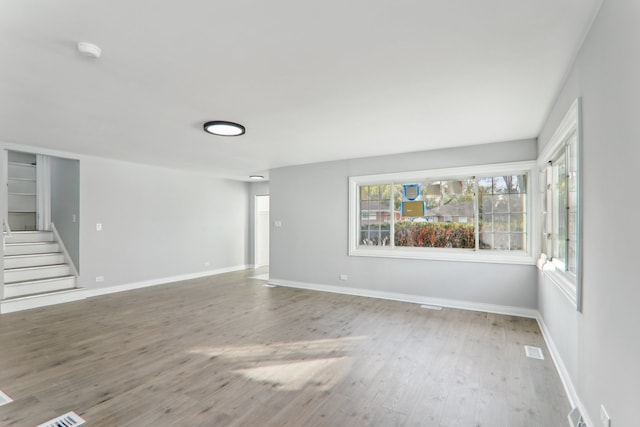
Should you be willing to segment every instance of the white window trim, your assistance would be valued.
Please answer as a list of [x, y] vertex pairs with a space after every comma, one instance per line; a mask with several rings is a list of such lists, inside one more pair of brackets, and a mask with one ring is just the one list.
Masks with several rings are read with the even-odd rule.
[[[538, 170], [541, 177], [549, 162], [556, 158], [562, 149], [564, 150], [567, 140], [575, 133], [577, 138], [578, 164], [577, 191], [578, 196], [577, 207], [577, 224], [576, 275], [555, 269], [557, 265], [542, 251], [537, 264], [544, 275], [551, 280], [577, 309], [578, 311], [582, 311], [582, 207], [581, 189], [582, 185], [582, 166], [581, 99], [577, 98], [571, 106], [560, 124], [538, 158]], [[542, 214], [541, 208], [537, 211]]]
[[[539, 211], [537, 198], [533, 196], [538, 193], [538, 181], [536, 161], [525, 161], [496, 164], [489, 164], [454, 168], [436, 169], [349, 177], [349, 256], [436, 260], [443, 261], [475, 262], [490, 263], [534, 265], [540, 245], [539, 218], [535, 213]], [[385, 247], [358, 246], [358, 213], [359, 203], [358, 186], [363, 185], [370, 185], [392, 183], [397, 183], [435, 178], [458, 178], [462, 176], [488, 176], [504, 174], [514, 175], [520, 173], [525, 173], [529, 175], [527, 194], [528, 206], [527, 214], [528, 224], [527, 229], [528, 251], [499, 251], [468, 249]]]

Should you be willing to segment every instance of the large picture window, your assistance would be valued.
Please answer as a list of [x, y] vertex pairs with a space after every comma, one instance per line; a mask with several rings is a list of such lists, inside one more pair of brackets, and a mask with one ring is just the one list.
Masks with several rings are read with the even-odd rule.
[[[533, 264], [534, 260], [530, 236], [532, 227], [529, 210], [531, 194], [531, 176], [535, 171], [535, 161], [517, 163], [356, 177], [350, 177], [350, 255], [500, 262]], [[406, 188], [412, 189], [411, 199], [407, 198]]]

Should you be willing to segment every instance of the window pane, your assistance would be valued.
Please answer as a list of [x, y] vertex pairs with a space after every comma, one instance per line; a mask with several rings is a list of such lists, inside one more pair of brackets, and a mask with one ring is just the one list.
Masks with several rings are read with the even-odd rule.
[[509, 220], [509, 230], [512, 232], [516, 231], [519, 232], [524, 232], [525, 230], [525, 215], [521, 213], [517, 213], [515, 214], [511, 214]]
[[524, 234], [522, 233], [511, 233], [510, 236], [510, 250], [524, 250], [525, 248]]
[[[420, 201], [426, 202], [427, 209], [424, 216], [416, 217], [400, 217], [395, 226], [395, 245], [401, 247], [475, 248], [475, 233], [474, 188], [475, 184], [473, 179], [456, 179], [454, 180], [432, 180], [423, 185]], [[402, 183], [396, 186], [396, 191], [402, 198]], [[394, 195], [394, 199], [398, 205], [398, 196]]]
[[553, 212], [553, 228], [552, 232], [553, 246], [553, 259], [561, 268], [566, 270], [567, 225], [567, 183], [566, 158], [563, 153], [553, 164], [553, 177], [552, 190], [554, 207]]
[[361, 201], [368, 200], [368, 186], [361, 186], [360, 189], [360, 199]]
[[480, 235], [480, 249], [492, 249], [493, 247], [493, 235], [495, 235], [491, 232], [481, 232]]
[[567, 160], [567, 186], [568, 190], [567, 223], [567, 266], [566, 270], [576, 275], [577, 257], [577, 193], [577, 169], [578, 165], [577, 156], [577, 140], [574, 136], [568, 145], [567, 150], [568, 159]]
[[513, 213], [518, 212], [524, 212], [524, 202], [525, 196], [521, 194], [513, 194], [509, 196], [509, 212]]
[[492, 249], [501, 250], [508, 250], [509, 248], [509, 233], [504, 233], [500, 232], [498, 233], [494, 233], [494, 237], [493, 238], [494, 240]]
[[500, 231], [500, 232], [504, 232], [509, 231], [509, 215], [505, 214], [497, 214], [493, 216], [493, 230], [497, 232]]
[[526, 232], [527, 228], [526, 205], [527, 182], [526, 175], [504, 175], [506, 176], [484, 177], [478, 178], [479, 185], [478, 192], [480, 216], [481, 220], [480, 227], [480, 240], [479, 245], [480, 249], [511, 250], [526, 250]]
[[388, 246], [389, 244], [391, 214], [390, 207], [390, 184], [360, 186], [360, 195], [361, 199], [360, 206], [360, 231], [358, 245], [371, 246]]

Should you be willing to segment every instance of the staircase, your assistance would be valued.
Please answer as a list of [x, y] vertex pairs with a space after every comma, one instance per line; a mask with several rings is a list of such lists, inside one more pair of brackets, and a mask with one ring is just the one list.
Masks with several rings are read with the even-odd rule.
[[12, 232], [10, 236], [5, 235], [4, 258], [4, 298], [1, 302], [0, 313], [3, 313], [71, 301], [84, 298], [83, 294], [78, 296], [76, 285], [76, 277], [71, 266], [67, 263], [59, 243], [55, 241], [53, 232], [39, 231], [25, 231], [23, 232]]

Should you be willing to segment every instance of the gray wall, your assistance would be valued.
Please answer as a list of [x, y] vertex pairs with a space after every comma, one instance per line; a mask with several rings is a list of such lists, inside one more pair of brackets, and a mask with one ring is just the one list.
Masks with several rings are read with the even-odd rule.
[[640, 282], [636, 268], [640, 230], [637, 217], [637, 174], [640, 157], [640, 48], [640, 3], [636, 0], [606, 0], [586, 39], [568, 78], [559, 95], [539, 139], [541, 150], [547, 144], [553, 132], [575, 98], [581, 95], [583, 110], [583, 237], [584, 253], [583, 314], [577, 313], [553, 284], [540, 276], [539, 309], [592, 421], [599, 425], [600, 404], [605, 404], [614, 426], [638, 426], [637, 404], [640, 400], [640, 339], [637, 331], [640, 324]]
[[[409, 295], [533, 309], [537, 307], [537, 279], [535, 266], [358, 257], [348, 257], [348, 177], [351, 176], [529, 160], [536, 159], [536, 140], [525, 140], [468, 147], [340, 161], [275, 169], [270, 171], [271, 217], [270, 275], [273, 281], [284, 280], [316, 285], [326, 285], [380, 292], [400, 293]], [[274, 228], [272, 223], [277, 220], [282, 221], [282, 228]], [[338, 280], [340, 274], [348, 274], [348, 282]]]
[[[90, 288], [118, 285], [246, 265], [247, 259], [248, 183], [213, 178], [209, 175], [97, 158], [82, 158], [80, 166], [81, 269], [80, 284]], [[102, 223], [103, 231], [96, 231], [96, 223]], [[104, 276], [104, 282], [96, 283], [96, 276]]]
[[[79, 269], [80, 250], [79, 246], [80, 238], [80, 229], [79, 214], [80, 210], [79, 161], [75, 160], [56, 157], [50, 157], [51, 175], [51, 219], [55, 226], [75, 266]], [[74, 214], [76, 218], [75, 223], [73, 219]]]
[[251, 265], [255, 264], [255, 196], [260, 195], [269, 195], [270, 191], [269, 182], [251, 182], [249, 185], [249, 197], [248, 204], [249, 202], [248, 240], [248, 258]]

